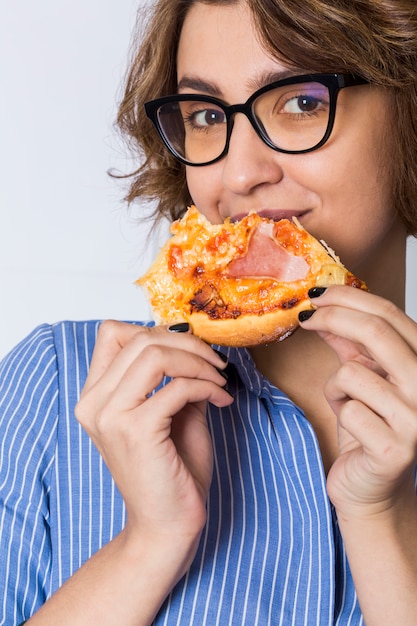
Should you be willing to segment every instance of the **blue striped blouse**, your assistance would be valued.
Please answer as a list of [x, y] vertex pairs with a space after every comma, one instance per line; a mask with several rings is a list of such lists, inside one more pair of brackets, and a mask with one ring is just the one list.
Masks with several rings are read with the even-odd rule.
[[[320, 451], [313, 429], [298, 407], [258, 373], [247, 350], [229, 349], [229, 391], [236, 397], [232, 405], [224, 409], [209, 406], [208, 419], [214, 444], [214, 475], [208, 501], [208, 520], [192, 567], [167, 598], [155, 621], [156, 625], [235, 626], [360, 626], [363, 622], [335, 516], [327, 496]], [[100, 322], [90, 321], [42, 325], [12, 351], [0, 365], [0, 624], [15, 626], [32, 615], [42, 603], [96, 551], [114, 537], [125, 525], [124, 503], [97, 450], [74, 417], [73, 410], [86, 377]]]

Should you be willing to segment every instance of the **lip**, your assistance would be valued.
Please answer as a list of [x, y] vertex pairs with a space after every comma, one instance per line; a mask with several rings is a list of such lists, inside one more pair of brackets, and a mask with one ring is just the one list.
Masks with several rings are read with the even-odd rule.
[[[308, 210], [300, 211], [289, 210], [271, 209], [263, 209], [259, 211], [254, 211], [261, 217], [277, 221], [284, 219], [288, 219], [290, 220], [294, 217], [301, 221], [304, 215], [305, 215], [309, 212]], [[234, 222], [239, 221], [248, 215], [248, 213], [242, 213], [231, 217], [231, 221]]]

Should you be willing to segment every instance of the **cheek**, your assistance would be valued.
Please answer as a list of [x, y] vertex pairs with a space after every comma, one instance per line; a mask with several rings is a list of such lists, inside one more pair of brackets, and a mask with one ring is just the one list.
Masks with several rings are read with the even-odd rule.
[[333, 154], [327, 156], [327, 168], [322, 169], [326, 174], [326, 186], [328, 197], [343, 207], [342, 211], [347, 218], [350, 214], [353, 218], [356, 212], [363, 217], [365, 215], [375, 222], [385, 215], [391, 198], [391, 185], [388, 165], [389, 161], [386, 148], [381, 138], [377, 140], [381, 133], [376, 129], [368, 134], [364, 132], [352, 137], [347, 134], [345, 140], [339, 143], [338, 150]]
[[[327, 190], [326, 200], [330, 203], [330, 211], [332, 203], [336, 210], [335, 220], [340, 215], [348, 229], [363, 230], [372, 224], [374, 230], [380, 228], [384, 231], [387, 223], [391, 223], [393, 218], [392, 199], [392, 188], [390, 172], [390, 162], [389, 139], [384, 130], [389, 127], [390, 117], [386, 101], [378, 91], [370, 92], [364, 91], [361, 96], [341, 110], [340, 125], [336, 126], [333, 138], [328, 145], [328, 153], [325, 149], [322, 154], [327, 166], [322, 168], [322, 178]], [[326, 173], [327, 184], [323, 178], [323, 172]], [[350, 132], [345, 131], [347, 126]]]
[[200, 167], [190, 167], [186, 166], [186, 175], [187, 185], [193, 202], [202, 214], [213, 224], [224, 222], [218, 212], [218, 204], [221, 191], [219, 187], [219, 176], [217, 170], [216, 163], [210, 166]]
[[392, 202], [390, 179], [388, 173], [375, 149], [362, 144], [360, 151], [345, 148], [331, 158], [326, 158], [325, 162], [317, 160], [313, 168], [309, 172], [309, 179], [318, 199], [319, 207], [313, 225], [314, 235], [326, 241], [336, 252], [351, 271], [370, 254], [375, 246], [385, 238], [391, 227], [395, 218]]
[[340, 190], [339, 197], [335, 197], [333, 202], [326, 213], [325, 226], [322, 236], [335, 250], [345, 264], [352, 270], [363, 263], [366, 258], [371, 259], [374, 251], [389, 233], [396, 218], [389, 197], [379, 188], [370, 186], [366, 187], [365, 180], [365, 191], [359, 187]]

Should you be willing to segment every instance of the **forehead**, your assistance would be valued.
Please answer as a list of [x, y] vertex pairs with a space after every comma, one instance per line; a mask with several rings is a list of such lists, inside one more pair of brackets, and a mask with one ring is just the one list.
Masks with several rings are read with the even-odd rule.
[[177, 60], [177, 68], [178, 82], [184, 82], [184, 78], [193, 80], [196, 85], [200, 79], [201, 83], [214, 85], [213, 95], [225, 95], [229, 88], [234, 90], [234, 98], [247, 96], [261, 86], [279, 78], [288, 72], [288, 68], [268, 54], [259, 41], [249, 10], [245, 4], [215, 5], [196, 2], [187, 14], [180, 37]]

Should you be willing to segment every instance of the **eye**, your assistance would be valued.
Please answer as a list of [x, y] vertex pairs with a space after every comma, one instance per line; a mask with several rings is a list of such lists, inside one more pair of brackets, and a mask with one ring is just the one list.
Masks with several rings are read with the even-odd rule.
[[320, 83], [306, 83], [280, 86], [266, 91], [255, 101], [254, 112], [257, 118], [262, 121], [263, 125], [268, 127], [272, 124], [277, 124], [301, 122], [311, 122], [318, 117], [321, 119], [328, 115], [330, 103], [330, 97], [328, 89]]
[[203, 128], [204, 127], [213, 126], [225, 123], [226, 119], [225, 113], [221, 109], [209, 108], [211, 109], [206, 108], [198, 111], [190, 111], [186, 119], [186, 121], [190, 123], [194, 126]]
[[293, 97], [286, 102], [282, 109], [283, 113], [296, 114], [311, 113], [316, 111], [320, 109], [323, 105], [323, 101], [319, 98], [311, 95], [298, 95], [300, 96]]

